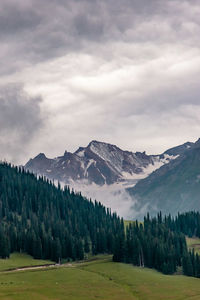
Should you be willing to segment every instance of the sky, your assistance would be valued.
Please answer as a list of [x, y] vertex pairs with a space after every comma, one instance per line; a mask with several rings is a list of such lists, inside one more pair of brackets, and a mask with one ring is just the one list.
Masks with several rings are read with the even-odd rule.
[[149, 154], [157, 154], [173, 146], [189, 141], [196, 141], [200, 136], [200, 37], [200, 0], [58, 0], [0, 0], [0, 59], [1, 63], [0, 74], [0, 159], [5, 159], [16, 164], [22, 164], [42, 151], [49, 157], [61, 156], [65, 150], [74, 152], [79, 146], [86, 146], [92, 139], [116, 144], [124, 150], [137, 151], [145, 151]]

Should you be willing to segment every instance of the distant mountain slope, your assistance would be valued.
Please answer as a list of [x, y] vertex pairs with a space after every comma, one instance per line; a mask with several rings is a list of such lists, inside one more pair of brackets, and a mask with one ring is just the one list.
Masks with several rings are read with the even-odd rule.
[[153, 171], [177, 156], [178, 151], [171, 151], [171, 153], [165, 153], [161, 155], [148, 155], [144, 152], [138, 152], [134, 153], [129, 151], [124, 151], [117, 147], [117, 146], [106, 143], [95, 141], [91, 141], [87, 147], [80, 147], [76, 152], [72, 153], [66, 151], [63, 156], [52, 159], [47, 158], [44, 154], [40, 154], [33, 159], [30, 159], [24, 167], [36, 173], [44, 175], [51, 179], [55, 179], [68, 184], [74, 182], [83, 181], [88, 184], [94, 183], [100, 186], [107, 184], [108, 185], [126, 181], [130, 181], [131, 186], [135, 184], [137, 180], [145, 177]]
[[[135, 202], [133, 206], [134, 211], [141, 217], [145, 211], [149, 211], [151, 214], [156, 213], [161, 210], [165, 213], [177, 214], [177, 212], [180, 212], [192, 210], [200, 210], [200, 139], [195, 144], [187, 145], [188, 150], [183, 152], [178, 158], [163, 166], [151, 174], [146, 178], [138, 182], [134, 187], [129, 189], [129, 193], [133, 198]], [[169, 153], [175, 153], [170, 151], [169, 151]]]
[[195, 144], [191, 142], [187, 142], [183, 144], [169, 149], [164, 152], [164, 154], [172, 155], [175, 156], [183, 154], [185, 151], [190, 149], [190, 148]]

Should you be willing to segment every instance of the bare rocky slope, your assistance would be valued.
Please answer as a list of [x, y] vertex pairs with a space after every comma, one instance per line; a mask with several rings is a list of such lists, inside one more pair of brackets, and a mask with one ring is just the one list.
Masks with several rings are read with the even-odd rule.
[[185, 149], [190, 146], [190, 143], [171, 149], [160, 155], [148, 155], [144, 152], [136, 152], [124, 151], [117, 147], [117, 146], [102, 142], [94, 141], [91, 141], [87, 147], [80, 147], [76, 152], [72, 153], [66, 151], [63, 156], [58, 157], [51, 159], [46, 157], [44, 153], [41, 153], [34, 158], [29, 160], [25, 166], [25, 168], [30, 170], [35, 173], [47, 176], [48, 178], [58, 180], [69, 185], [72, 182], [84, 181], [89, 184], [95, 183], [100, 186], [107, 184], [110, 185], [118, 182], [131, 181], [131, 184], [140, 179], [145, 177], [153, 171], [178, 156], [183, 149]]

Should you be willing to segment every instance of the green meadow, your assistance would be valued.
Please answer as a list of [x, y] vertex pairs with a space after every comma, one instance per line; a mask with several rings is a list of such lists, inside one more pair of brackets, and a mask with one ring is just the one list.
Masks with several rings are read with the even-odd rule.
[[[48, 268], [37, 270], [30, 270], [10, 272], [4, 271], [0, 271], [0, 299], [7, 300], [15, 299], [18, 300], [73, 300], [94, 300], [98, 299], [111, 300], [133, 300], [137, 299], [141, 300], [172, 299], [174, 300], [191, 299], [195, 300], [200, 299], [200, 279], [193, 278], [180, 275], [167, 276], [153, 270], [142, 268], [120, 263], [113, 263], [111, 256], [98, 256], [89, 261], [63, 265], [59, 267]], [[24, 256], [25, 261], [30, 260], [30, 266], [34, 264], [35, 260]], [[20, 259], [23, 260], [23, 254]]]
[[124, 224], [125, 228], [128, 226], [130, 225], [128, 224], [134, 224], [135, 222], [136, 221], [128, 220], [124, 220]]
[[192, 250], [193, 249], [194, 249], [196, 253], [200, 254], [200, 239], [198, 238], [194, 238], [196, 237], [191, 238], [187, 237], [186, 239], [188, 247], [188, 248]]
[[54, 264], [54, 262], [49, 261], [45, 260], [41, 260], [33, 259], [30, 255], [26, 254], [16, 253], [12, 253], [9, 259], [0, 259], [0, 271], [10, 270], [18, 268], [36, 266]]

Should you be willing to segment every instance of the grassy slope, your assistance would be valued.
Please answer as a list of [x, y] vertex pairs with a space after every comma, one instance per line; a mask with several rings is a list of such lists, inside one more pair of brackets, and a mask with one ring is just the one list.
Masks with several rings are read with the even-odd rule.
[[128, 224], [132, 224], [136, 222], [135, 221], [129, 220], [124, 220], [124, 226], [126, 227], [130, 225]]
[[198, 238], [187, 238], [189, 237], [186, 238], [187, 242], [188, 248], [192, 250], [193, 248], [199, 255], [200, 253], [200, 239]]
[[72, 266], [41, 270], [0, 273], [0, 299], [7, 300], [13, 300], [18, 299], [23, 300], [27, 299], [32, 300], [68, 300], [92, 300], [96, 299], [113, 300], [133, 300], [138, 299], [143, 300], [172, 299], [174, 300], [191, 299], [195, 300], [200, 299], [200, 279], [181, 276], [169, 276], [163, 275], [153, 270], [143, 269], [129, 265], [118, 263], [113, 263], [110, 256], [101, 257], [97, 260], [83, 263], [77, 263]]
[[[124, 224], [125, 228], [128, 226], [130, 225], [128, 224], [133, 224], [137, 221], [131, 220], [124, 220]], [[142, 223], [144, 222], [138, 221], [139, 226], [140, 224], [144, 224]]]
[[11, 254], [11, 255], [9, 259], [0, 259], [0, 271], [1, 271], [18, 268], [18, 267], [35, 266], [47, 264], [54, 264], [53, 262], [45, 260], [38, 260], [34, 259], [30, 256], [26, 254], [15, 253]]

